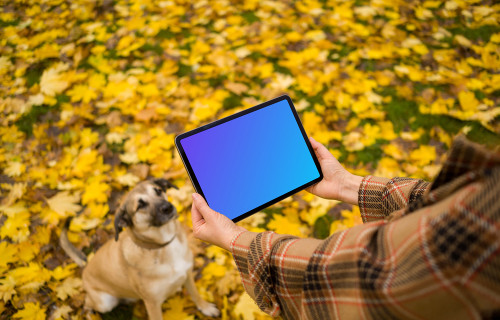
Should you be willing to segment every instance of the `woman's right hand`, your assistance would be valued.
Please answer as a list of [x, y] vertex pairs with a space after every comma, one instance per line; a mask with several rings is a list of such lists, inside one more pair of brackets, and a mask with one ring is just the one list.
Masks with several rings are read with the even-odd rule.
[[358, 191], [363, 177], [354, 175], [348, 172], [328, 150], [325, 146], [310, 137], [310, 141], [312, 146], [319, 161], [323, 175], [323, 179], [314, 185], [306, 189], [309, 192], [323, 198], [337, 200], [349, 203], [354, 205], [358, 205]]

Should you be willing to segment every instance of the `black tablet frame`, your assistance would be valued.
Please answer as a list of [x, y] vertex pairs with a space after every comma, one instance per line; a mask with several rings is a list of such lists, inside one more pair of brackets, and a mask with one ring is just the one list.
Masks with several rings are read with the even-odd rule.
[[237, 217], [232, 219], [233, 223], [239, 221], [292, 195], [306, 188], [315, 184], [323, 179], [323, 174], [318, 160], [312, 147], [291, 99], [288, 95], [283, 95], [276, 98], [226, 117], [207, 124], [187, 132], [181, 134], [175, 137], [175, 145], [187, 171], [195, 190], [205, 198], [205, 197], [192, 168], [185, 152], [180, 142], [183, 139], [224, 123], [248, 114], [281, 101], [286, 100], [293, 114], [311, 155], [315, 163], [317, 169], [320, 175], [319, 177], [272, 200], [261, 205]]

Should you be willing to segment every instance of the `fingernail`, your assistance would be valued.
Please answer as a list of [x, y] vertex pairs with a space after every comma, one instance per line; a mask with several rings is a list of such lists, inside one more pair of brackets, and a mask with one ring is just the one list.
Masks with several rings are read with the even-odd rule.
[[315, 142], [317, 141], [312, 137], [309, 137], [310, 139], [311, 140]]
[[194, 200], [198, 199], [199, 195], [197, 193], [193, 193], [192, 196], [193, 200]]

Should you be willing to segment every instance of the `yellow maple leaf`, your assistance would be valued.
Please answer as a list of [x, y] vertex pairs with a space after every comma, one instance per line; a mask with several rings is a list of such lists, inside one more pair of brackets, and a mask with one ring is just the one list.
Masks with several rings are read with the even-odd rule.
[[136, 185], [140, 180], [138, 177], [131, 173], [125, 173], [127, 174], [123, 174], [116, 177], [116, 179], [121, 185], [126, 186], [132, 187]]
[[1, 57], [0, 58], [0, 75], [6, 74], [12, 65], [12, 64], [7, 56], [3, 56]]
[[479, 102], [475, 97], [474, 93], [469, 91], [461, 91], [458, 95], [460, 105], [463, 111], [476, 111], [478, 106], [479, 106]]
[[384, 177], [395, 177], [401, 175], [401, 167], [399, 163], [395, 160], [391, 158], [388, 157], [384, 157], [379, 161], [375, 175], [379, 176]]
[[426, 166], [423, 169], [424, 172], [427, 176], [431, 180], [435, 178], [441, 169], [442, 166], [441, 165], [431, 164]]
[[[41, 244], [35, 241], [34, 241], [23, 241], [17, 245], [18, 253], [18, 260], [23, 261], [31, 261], [38, 253], [39, 255]], [[35, 231], [34, 236], [30, 237], [33, 239], [36, 239], [36, 233]]]
[[16, 286], [16, 282], [14, 278], [13, 277], [9, 275], [3, 279], [0, 279], [0, 299], [4, 301], [4, 302], [8, 302], [16, 293], [15, 286]]
[[62, 218], [75, 215], [79, 211], [81, 210], [81, 205], [77, 204], [80, 200], [80, 195], [76, 193], [71, 195], [68, 191], [60, 192], [51, 198], [46, 200], [51, 210], [55, 212]]
[[73, 311], [73, 310], [70, 306], [66, 305], [64, 305], [59, 307], [58, 307], [52, 315], [52, 319], [57, 320], [70, 319], [69, 313]]
[[15, 280], [18, 285], [31, 284], [33, 283], [36, 287], [37, 286], [41, 285], [51, 278], [50, 271], [41, 267], [38, 263], [31, 262], [26, 266], [17, 268], [12, 270], [10, 274]]
[[82, 196], [82, 204], [88, 204], [94, 201], [102, 203], [107, 202], [108, 198], [107, 193], [110, 188], [111, 187], [107, 184], [97, 180], [95, 180], [90, 183], [86, 185], [85, 190]]
[[30, 233], [29, 229], [30, 223], [30, 214], [28, 211], [24, 211], [18, 213], [14, 215], [9, 216], [5, 221], [3, 225], [0, 230], [0, 237], [5, 238], [9, 237], [11, 239], [16, 242], [20, 242], [25, 241], [28, 237]]
[[10, 161], [9, 163], [8, 161], [6, 168], [5, 167], [4, 172], [7, 176], [11, 177], [15, 177], [19, 176], [23, 173], [24, 173], [26, 168], [25, 165], [20, 162], [14, 161]]
[[59, 285], [56, 289], [57, 297], [60, 299], [64, 301], [65, 300], [69, 297], [73, 296], [77, 294], [81, 291], [82, 287], [82, 280], [79, 278], [66, 278], [61, 285]]
[[20, 310], [13, 315], [14, 318], [24, 320], [45, 320], [46, 318], [46, 310], [45, 308], [41, 308], [39, 303], [38, 302], [34, 303], [30, 302], [24, 304], [24, 309]]
[[298, 220], [297, 215], [293, 216], [289, 214], [289, 215], [285, 216], [281, 215], [274, 215], [273, 219], [269, 222], [267, 227], [271, 230], [273, 230], [277, 233], [282, 234], [287, 234], [299, 236], [304, 236], [304, 227]]
[[362, 219], [360, 213], [359, 207], [354, 205], [352, 211], [348, 210], [342, 210], [341, 213], [343, 219], [334, 221], [331, 225], [330, 228], [330, 235], [336, 232], [337, 232], [348, 229], [352, 227], [357, 225], [362, 224]]
[[354, 131], [355, 132], [351, 132], [343, 137], [343, 143], [347, 150], [353, 152], [351, 151], [356, 151], [364, 149], [364, 145], [362, 141], [362, 134], [358, 132]]
[[415, 164], [420, 166], [424, 166], [430, 163], [436, 159], [436, 151], [435, 147], [426, 145], [421, 145], [418, 149], [414, 150], [410, 153], [410, 158]]
[[93, 74], [89, 77], [88, 82], [89, 86], [96, 89], [100, 89], [104, 87], [106, 84], [106, 79], [104, 75], [98, 73], [94, 73], [96, 74]]
[[48, 96], [54, 96], [59, 93], [63, 91], [69, 86], [69, 82], [66, 75], [62, 73], [64, 71], [68, 69], [68, 65], [60, 63], [55, 66], [44, 71], [40, 80], [40, 88], [41, 92]]
[[70, 263], [70, 264], [63, 266], [59, 266], [52, 270], [51, 275], [54, 279], [59, 280], [61, 280], [68, 277], [72, 275], [74, 275], [75, 271], [78, 266], [74, 263]]
[[16, 200], [21, 198], [24, 194], [25, 193], [27, 184], [25, 183], [15, 183], [15, 184], [11, 186], [9, 193], [4, 201], [4, 205], [8, 206], [15, 202]]
[[89, 148], [85, 148], [87, 149], [82, 150], [79, 155], [73, 168], [73, 174], [77, 177], [81, 178], [85, 176], [89, 172], [95, 168], [95, 164], [98, 160], [98, 153], [96, 150], [92, 150]]
[[5, 241], [1, 242], [0, 243], [0, 267], [6, 267], [9, 263], [17, 261], [18, 260], [17, 256], [16, 258], [17, 250], [15, 246]]
[[70, 230], [74, 232], [78, 232], [84, 230], [88, 230], [96, 228], [102, 222], [101, 219], [97, 218], [89, 218], [83, 215], [79, 215], [73, 219], [71, 223]]
[[77, 102], [81, 101], [85, 103], [89, 103], [92, 100], [97, 98], [97, 94], [94, 89], [86, 85], [75, 85], [72, 89], [68, 91], [68, 95], [71, 97], [71, 101], [73, 102]]
[[460, 45], [468, 48], [471, 47], [472, 43], [470, 40], [461, 35], [455, 35], [454, 40]]
[[394, 131], [394, 128], [392, 122], [388, 121], [383, 121], [379, 123], [381, 130], [382, 130], [381, 137], [386, 140], [393, 140], [397, 138], [397, 136]]
[[401, 160], [405, 157], [405, 153], [397, 146], [394, 144], [383, 145], [382, 149], [384, 152], [386, 154], [392, 157], [397, 160]]
[[226, 272], [227, 271], [225, 266], [218, 264], [214, 262], [210, 262], [203, 270], [203, 274], [208, 276], [211, 277], [222, 277]]
[[88, 206], [89, 211], [90, 211], [88, 215], [92, 218], [102, 218], [109, 212], [109, 208], [108, 204], [106, 204], [90, 203]]
[[361, 141], [364, 146], [368, 146], [373, 145], [376, 141], [378, 139], [383, 137], [381, 134], [381, 128], [377, 125], [372, 125], [368, 123], [366, 124], [365, 124], [363, 128], [364, 134], [361, 140]]
[[336, 205], [339, 201], [325, 199], [315, 196], [308, 202], [311, 207], [307, 210], [300, 210], [300, 217], [303, 221], [307, 222], [309, 226], [313, 226], [316, 220], [320, 217], [326, 214], [331, 207]]
[[239, 95], [244, 92], [248, 91], [249, 88], [244, 84], [241, 83], [229, 82], [225, 84], [225, 86], [226, 88], [236, 94]]
[[166, 320], [176, 319], [183, 320], [195, 320], [194, 315], [189, 315], [188, 313], [184, 312], [184, 308], [185, 302], [183, 298], [179, 296], [177, 296], [170, 298], [167, 302], [167, 308], [168, 308], [163, 314], [163, 319]]
[[233, 311], [236, 317], [241, 318], [245, 320], [254, 320], [256, 319], [255, 315], [258, 315], [263, 313], [259, 308], [253, 299], [245, 292], [240, 297], [238, 301], [234, 307]]
[[125, 163], [128, 164], [134, 164], [140, 162], [139, 158], [136, 152], [132, 151], [131, 151], [119, 155], [120, 160]]
[[226, 252], [227, 254], [227, 251], [219, 247], [212, 245], [207, 248], [206, 252], [206, 256], [211, 259], [215, 259], [215, 263], [220, 265], [224, 265], [226, 261], [227, 257]]

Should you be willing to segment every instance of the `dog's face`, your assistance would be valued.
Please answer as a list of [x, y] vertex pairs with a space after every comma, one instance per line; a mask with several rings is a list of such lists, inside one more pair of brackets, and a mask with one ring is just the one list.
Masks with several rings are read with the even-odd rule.
[[177, 217], [177, 210], [167, 199], [165, 192], [169, 187], [177, 188], [167, 180], [163, 179], [154, 179], [141, 182], [128, 193], [115, 216], [115, 240], [118, 240], [119, 233], [123, 227], [130, 227], [139, 233], [144, 233], [151, 229], [160, 227], [173, 220]]

